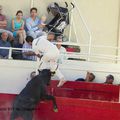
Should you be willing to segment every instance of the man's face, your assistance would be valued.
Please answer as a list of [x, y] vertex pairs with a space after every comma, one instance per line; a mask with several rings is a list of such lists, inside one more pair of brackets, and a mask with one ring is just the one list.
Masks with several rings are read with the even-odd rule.
[[59, 50], [61, 47], [62, 39], [57, 39], [57, 42], [60, 44], [56, 44]]
[[37, 11], [36, 10], [32, 10], [30, 14], [31, 14], [31, 17], [36, 17], [37, 15]]
[[4, 32], [5, 33], [2, 33], [1, 37], [3, 41], [6, 41], [8, 37], [8, 34]]
[[90, 74], [89, 77], [89, 82], [92, 82], [94, 78], [93, 79], [93, 75]]
[[32, 42], [28, 42], [28, 44], [32, 46]]
[[51, 41], [53, 41], [55, 39], [55, 35], [53, 34], [49, 34], [48, 36], [48, 40]]
[[113, 84], [113, 79], [106, 78], [106, 83], [109, 84]]

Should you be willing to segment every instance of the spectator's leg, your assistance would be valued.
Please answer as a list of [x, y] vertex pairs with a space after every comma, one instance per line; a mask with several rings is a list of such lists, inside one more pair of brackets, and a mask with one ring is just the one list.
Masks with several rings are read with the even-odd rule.
[[26, 33], [24, 29], [22, 32], [22, 33], [24, 41], [25, 43], [26, 39]]
[[22, 32], [18, 32], [19, 40], [19, 44], [23, 44], [24, 41], [23, 34]]

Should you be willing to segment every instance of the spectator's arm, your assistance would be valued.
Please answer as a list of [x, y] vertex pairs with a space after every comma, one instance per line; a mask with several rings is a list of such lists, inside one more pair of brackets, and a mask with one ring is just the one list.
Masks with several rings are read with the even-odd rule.
[[38, 26], [33, 26], [33, 28], [30, 24], [30, 21], [28, 20], [26, 20], [26, 26], [29, 32], [30, 31], [35, 31], [39, 29]]
[[86, 78], [85, 79], [87, 83], [89, 80], [89, 76], [90, 72], [87, 71]]
[[22, 25], [20, 29], [20, 30], [24, 30], [24, 26], [25, 24], [23, 20], [22, 21]]
[[12, 21], [12, 31], [15, 31], [14, 20], [13, 18]]
[[34, 52], [30, 51], [26, 52], [23, 52], [24, 55], [29, 56], [34, 56], [36, 54]]

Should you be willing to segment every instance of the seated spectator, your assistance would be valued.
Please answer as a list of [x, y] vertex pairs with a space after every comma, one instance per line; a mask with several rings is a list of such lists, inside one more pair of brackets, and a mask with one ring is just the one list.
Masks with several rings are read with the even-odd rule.
[[85, 80], [84, 78], [79, 78], [75, 81], [82, 81], [89, 82], [93, 82], [94, 78], [95, 80], [95, 75], [93, 73], [87, 72]]
[[30, 17], [26, 19], [26, 24], [27, 34], [28, 36], [32, 36], [34, 39], [41, 36], [41, 35], [45, 34], [43, 31], [43, 29], [45, 26], [38, 17], [37, 14], [37, 8], [31, 8], [30, 11]]
[[48, 33], [48, 37], [47, 38], [50, 42], [54, 42], [55, 40], [55, 34], [53, 32], [49, 32], [51, 33]]
[[114, 80], [114, 76], [110, 74], [110, 76], [109, 74], [106, 78], [106, 81], [103, 83], [108, 84], [113, 84]]
[[9, 40], [12, 41], [13, 39], [13, 33], [8, 30], [7, 29], [7, 21], [6, 16], [2, 14], [2, 6], [0, 4], [0, 33], [2, 34], [4, 32], [8, 33], [9, 37]]
[[22, 18], [23, 17], [23, 13], [20, 9], [18, 12], [17, 10], [16, 16], [17, 17], [12, 20], [12, 28], [14, 37], [17, 37], [18, 35], [19, 39], [19, 43], [22, 47], [22, 45], [25, 41], [26, 35], [24, 28], [24, 22]]
[[[8, 34], [9, 33], [3, 32], [1, 36], [0, 43], [0, 47], [11, 47], [10, 42], [8, 40], [7, 42]], [[9, 50], [7, 49], [0, 49], [0, 58], [2, 58], [7, 59], [9, 54]]]
[[[32, 51], [24, 50], [22, 51], [23, 57], [23, 59], [27, 60], [31, 60], [35, 61], [37, 59], [34, 52]], [[24, 49], [32, 49], [32, 44], [33, 38], [31, 36], [27, 36], [26, 39], [26, 41], [23, 46]]]
[[62, 41], [62, 37], [60, 36], [57, 37], [57, 42], [60, 44], [56, 44], [56, 45], [60, 52], [60, 56], [58, 61], [61, 62], [62, 62], [62, 61], [67, 59], [67, 53], [65, 48], [61, 45]]

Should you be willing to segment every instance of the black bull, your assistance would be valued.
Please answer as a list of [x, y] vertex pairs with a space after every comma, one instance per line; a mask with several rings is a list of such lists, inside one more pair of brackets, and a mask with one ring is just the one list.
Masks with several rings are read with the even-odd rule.
[[36, 76], [28, 82], [26, 86], [20, 93], [16, 98], [14, 102], [13, 103], [13, 110], [11, 114], [11, 120], [14, 120], [19, 117], [23, 118], [25, 120], [32, 120], [33, 116], [32, 113], [33, 109], [34, 111], [37, 104], [38, 104], [41, 99], [43, 99], [52, 100], [53, 102], [53, 106], [54, 110], [58, 111], [57, 110], [57, 106], [56, 101], [54, 97], [55, 96], [48, 95], [46, 91], [46, 86], [49, 85], [51, 78], [51, 74], [50, 70], [45, 70], [47, 69], [43, 70], [42, 70], [39, 75]]

